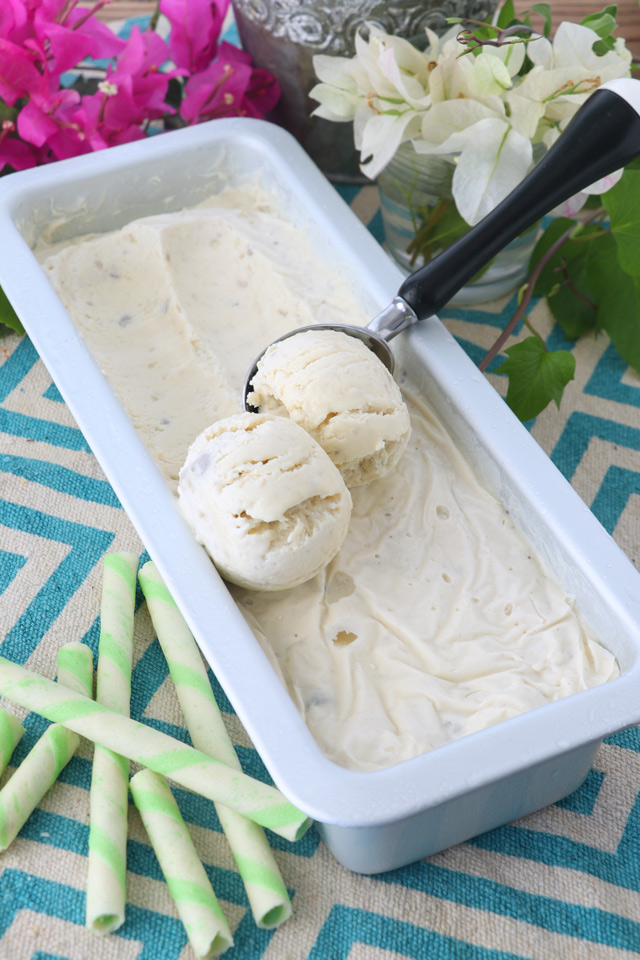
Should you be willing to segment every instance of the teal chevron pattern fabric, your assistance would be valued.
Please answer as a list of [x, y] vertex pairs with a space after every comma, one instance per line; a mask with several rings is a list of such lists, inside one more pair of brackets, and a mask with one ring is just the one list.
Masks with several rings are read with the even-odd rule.
[[[640, 729], [632, 728], [605, 741], [581, 789], [555, 805], [406, 868], [374, 877], [355, 876], [335, 862], [313, 829], [295, 845], [270, 837], [293, 903], [294, 916], [276, 931], [259, 930], [253, 922], [242, 885], [211, 803], [182, 790], [173, 791], [234, 934], [235, 946], [224, 955], [231, 960], [623, 960], [640, 955]], [[28, 337], [0, 338], [0, 654], [52, 677], [57, 649], [71, 638], [85, 641], [97, 654], [102, 557], [110, 550], [133, 550], [146, 559], [143, 547]], [[124, 926], [106, 938], [95, 938], [84, 927], [91, 750], [85, 742], [6, 852], [0, 855], [0, 960], [190, 960], [194, 957], [136, 810], [131, 806], [127, 866], [127, 912]], [[526, 426], [634, 563], [640, 564], [640, 377], [625, 367], [604, 335], [568, 345], [540, 301], [531, 318], [552, 345], [563, 344], [577, 355], [576, 378], [568, 388], [560, 410], [550, 408]], [[186, 741], [188, 737], [142, 595], [138, 595], [131, 716]], [[480, 359], [515, 308], [515, 296], [477, 308], [446, 308], [441, 317], [474, 361]], [[209, 677], [245, 771], [268, 781], [268, 775], [213, 675]], [[340, 192], [379, 240], [383, 239], [375, 187], [344, 187]], [[4, 783], [47, 726], [31, 713], [24, 718], [26, 732], [0, 784]], [[495, 372], [499, 359], [487, 374], [495, 389], [505, 395], [506, 379]]]
[[[233, 928], [236, 944], [226, 955], [232, 960], [525, 960], [605, 960], [640, 955], [640, 730], [633, 728], [611, 738], [602, 746], [593, 769], [580, 790], [556, 805], [414, 865], [376, 877], [355, 877], [336, 863], [313, 830], [296, 845], [271, 838], [294, 903], [294, 917], [275, 932], [257, 930], [211, 803], [179, 789], [176, 797], [214, 887]], [[102, 556], [115, 549], [145, 551], [27, 336], [0, 340], [0, 655], [53, 675], [56, 649], [69, 639], [82, 639], [97, 651]], [[0, 960], [73, 960], [119, 958], [186, 960], [193, 956], [135, 809], [130, 814], [127, 921], [118, 932], [98, 940], [84, 928], [84, 910], [91, 752], [85, 743], [0, 860]], [[640, 561], [640, 378], [624, 367], [604, 336], [573, 345], [578, 360], [576, 380], [569, 386], [560, 411], [550, 408], [527, 426], [635, 564]], [[181, 739], [188, 739], [142, 597], [138, 598], [131, 715]], [[445, 309], [442, 318], [474, 360], [478, 360], [515, 308], [514, 296], [482, 307]], [[211, 680], [246, 772], [268, 780], [268, 776], [213, 675]], [[375, 235], [382, 240], [375, 187], [344, 189], [344, 195]], [[31, 713], [24, 720], [27, 731], [11, 762], [19, 764], [47, 724]], [[542, 301], [534, 307], [534, 322], [552, 344], [561, 339]], [[504, 377], [488, 373], [497, 391], [505, 393]]]

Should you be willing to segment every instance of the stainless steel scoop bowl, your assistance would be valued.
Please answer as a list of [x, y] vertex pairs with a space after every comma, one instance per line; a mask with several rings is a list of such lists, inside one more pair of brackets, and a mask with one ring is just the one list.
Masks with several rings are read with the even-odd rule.
[[[405, 279], [393, 301], [364, 327], [342, 324], [309, 326], [290, 331], [278, 340], [286, 339], [305, 330], [338, 330], [361, 339], [393, 373], [394, 357], [388, 341], [413, 324], [437, 313], [467, 281], [518, 235], [562, 202], [640, 155], [640, 80], [624, 78], [607, 82], [597, 89], [582, 106], [564, 132], [534, 169], [500, 204], [458, 241]], [[246, 410], [254, 409], [247, 400], [264, 349], [253, 363], [245, 380], [243, 396]]]

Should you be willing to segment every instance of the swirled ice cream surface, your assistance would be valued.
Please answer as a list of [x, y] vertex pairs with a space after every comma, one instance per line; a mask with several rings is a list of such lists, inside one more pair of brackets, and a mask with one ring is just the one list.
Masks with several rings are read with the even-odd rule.
[[[435, 414], [424, 404], [412, 382], [399, 382], [411, 414], [412, 436], [398, 464], [385, 476], [352, 490], [353, 508], [346, 541], [330, 564], [305, 585], [267, 594], [231, 586], [231, 592], [323, 751], [339, 765], [366, 771], [389, 766], [536, 707], [605, 682], [619, 673], [614, 658], [588, 630], [566, 594], [550, 577], [502, 505], [482, 485]], [[240, 412], [243, 376], [259, 350], [291, 328], [318, 322], [366, 323], [369, 317], [354, 295], [349, 278], [320, 261], [305, 231], [281, 216], [271, 197], [256, 187], [227, 190], [200, 208], [138, 220], [119, 231], [37, 251], [54, 287], [173, 491], [190, 443], [211, 423]]]

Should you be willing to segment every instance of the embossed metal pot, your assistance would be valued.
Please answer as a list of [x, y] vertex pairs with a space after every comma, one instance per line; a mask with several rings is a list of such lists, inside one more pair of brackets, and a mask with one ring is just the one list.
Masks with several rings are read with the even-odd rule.
[[333, 123], [310, 115], [317, 104], [307, 96], [317, 81], [312, 64], [312, 56], [319, 53], [340, 56], [352, 56], [355, 50], [355, 34], [365, 21], [373, 21], [387, 32], [408, 38], [422, 38], [426, 26], [441, 34], [447, 29], [446, 17], [466, 17], [483, 20], [491, 16], [498, 0], [393, 0], [389, 3], [378, 0], [232, 0], [238, 30], [243, 48], [251, 54], [254, 64], [269, 71], [277, 78], [282, 90], [281, 100], [269, 118], [291, 132], [330, 179], [340, 182], [368, 182], [359, 170], [359, 158], [354, 146], [352, 124]]

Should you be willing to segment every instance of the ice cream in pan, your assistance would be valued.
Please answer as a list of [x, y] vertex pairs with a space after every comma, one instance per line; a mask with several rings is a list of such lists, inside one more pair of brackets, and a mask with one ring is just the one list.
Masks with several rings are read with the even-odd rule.
[[[306, 500], [339, 502], [341, 524], [352, 500], [347, 534], [339, 550], [307, 581], [278, 591], [230, 584], [231, 593], [322, 749], [336, 762], [355, 769], [374, 770], [406, 759], [524, 711], [596, 685], [618, 674], [614, 658], [598, 642], [561, 588], [553, 582], [499, 501], [485, 489], [403, 370], [397, 376], [411, 419], [411, 434], [400, 459], [383, 476], [347, 490], [326, 449], [318, 461], [318, 441], [291, 416], [243, 414], [243, 377], [258, 343], [267, 343], [302, 325], [333, 325], [348, 316], [355, 326], [365, 326], [368, 318], [346, 279], [322, 263], [302, 230], [286, 220], [266, 193], [248, 188], [224, 190], [202, 209], [146, 218], [111, 234], [76, 241], [47, 257], [45, 267], [68, 311], [174, 491], [181, 465], [196, 467], [185, 488], [212, 467], [210, 442], [229, 442], [229, 424], [237, 417], [302, 432], [313, 446], [313, 461], [323, 469], [304, 469], [303, 501], [291, 495], [290, 482], [304, 461], [291, 439], [251, 452], [245, 438], [219, 455], [231, 473], [225, 514], [244, 523], [247, 503], [261, 506], [276, 538], [286, 514], [299, 534], [305, 531]], [[277, 492], [263, 495], [269, 471], [284, 479]], [[206, 492], [201, 487], [191, 503], [206, 514]], [[266, 530], [259, 516], [254, 526], [259, 538]], [[250, 518], [241, 538], [253, 538]]]
[[381, 476], [397, 464], [408, 442], [410, 431], [409, 414], [397, 384], [388, 370], [362, 341], [339, 330], [317, 330], [313, 328], [272, 344], [261, 358], [248, 400], [252, 407], [290, 418], [305, 429], [323, 448], [340, 471], [348, 487], [359, 486]]
[[[216, 459], [197, 461], [220, 441], [218, 456], [230, 481], [216, 506], [223, 526], [237, 515], [238, 527], [228, 532], [238, 564], [245, 564], [251, 547], [253, 570], [274, 571], [260, 560], [260, 552], [285, 529], [281, 520], [287, 512], [298, 535], [313, 530], [289, 485], [302, 458], [294, 452], [301, 434], [331, 484], [325, 486], [305, 468], [302, 498], [338, 498], [340, 524], [350, 511], [346, 538], [333, 557], [307, 582], [276, 591], [229, 584], [233, 597], [322, 749], [337, 763], [364, 771], [396, 763], [523, 711], [606, 681], [617, 673], [615, 661], [585, 625], [563, 590], [549, 577], [499, 501], [483, 487], [445, 429], [420, 397], [419, 387], [400, 369], [396, 377], [411, 418], [411, 435], [397, 464], [382, 477], [347, 491], [338, 470], [310, 434], [287, 418], [243, 413], [243, 377], [258, 342], [272, 340], [300, 322], [332, 323], [347, 313], [356, 325], [367, 323], [367, 313], [338, 269], [322, 260], [303, 228], [293, 226], [264, 189], [225, 189], [202, 208], [139, 220], [113, 233], [79, 239], [61, 249], [41, 251], [50, 280], [172, 490], [194, 486], [190, 507], [211, 517], [206, 498], [215, 494], [214, 483], [199, 483]], [[272, 435], [267, 448], [252, 448], [242, 430], [229, 431], [246, 420], [252, 423], [277, 421], [280, 440]], [[277, 471], [285, 479], [269, 492], [265, 481]], [[204, 526], [194, 521], [194, 533], [204, 539]], [[298, 440], [281, 440], [292, 427]]]
[[362, 485], [386, 473], [398, 462], [411, 434], [409, 412], [393, 376], [362, 342], [341, 332], [310, 330], [278, 343], [266, 352], [254, 384], [253, 402], [261, 414], [247, 412], [218, 421], [200, 433], [190, 448], [180, 475], [179, 496], [183, 514], [223, 575], [234, 584], [260, 590], [281, 590], [302, 584], [319, 573], [338, 554], [347, 534], [352, 502], [347, 488]]
[[237, 585], [268, 590], [289, 588], [305, 582], [320, 572], [338, 552], [346, 537], [351, 511], [352, 501], [340, 473], [323, 450], [304, 429], [291, 420], [266, 414], [241, 413], [218, 421], [201, 433], [190, 448], [180, 476], [180, 500], [184, 514], [199, 540], [208, 550], [221, 573]]

